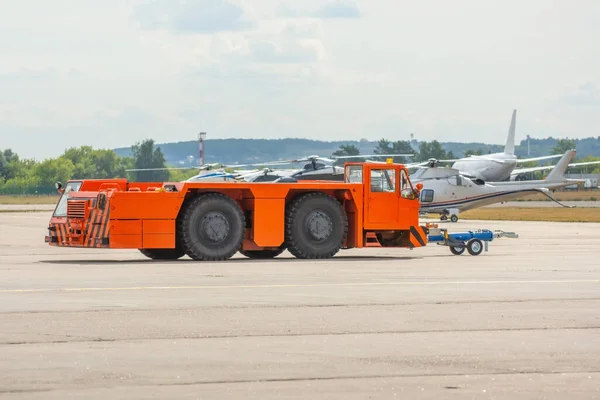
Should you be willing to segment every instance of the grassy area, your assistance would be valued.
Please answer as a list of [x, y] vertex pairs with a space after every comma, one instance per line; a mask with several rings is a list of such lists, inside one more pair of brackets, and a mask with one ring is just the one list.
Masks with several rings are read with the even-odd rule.
[[27, 196], [10, 196], [0, 195], [0, 205], [41, 205], [50, 204], [54, 205], [58, 202], [59, 196], [57, 195]]
[[[600, 190], [588, 191], [583, 190], [581, 191], [556, 191], [554, 194], [555, 199], [559, 201], [600, 201]], [[516, 201], [551, 201], [548, 197], [540, 193], [541, 194], [530, 195], [514, 200]]]
[[50, 213], [50, 214], [54, 211], [50, 210], [29, 209], [0, 209], [0, 214], [11, 213]]
[[[460, 214], [459, 218], [465, 220], [487, 220], [532, 221], [565, 222], [600, 222], [600, 208], [575, 208], [571, 209], [565, 208], [481, 208], [473, 210], [467, 211]], [[440, 218], [436, 215], [431, 215], [432, 218]]]

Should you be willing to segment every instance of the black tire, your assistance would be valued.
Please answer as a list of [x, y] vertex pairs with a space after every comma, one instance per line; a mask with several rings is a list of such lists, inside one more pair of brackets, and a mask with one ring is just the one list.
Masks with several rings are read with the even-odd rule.
[[480, 254], [483, 250], [483, 244], [481, 240], [477, 239], [471, 239], [467, 244], [467, 250], [471, 255], [475, 256]]
[[456, 222], [458, 221], [458, 217], [456, 215], [452, 215], [451, 218], [451, 222], [455, 223]]
[[315, 192], [302, 195], [290, 202], [286, 208], [285, 235], [285, 241], [288, 251], [297, 258], [304, 259], [323, 259], [333, 257], [342, 247], [348, 231], [348, 222], [347, 215], [338, 200], [324, 193]]
[[182, 248], [189, 257], [197, 261], [220, 261], [229, 259], [240, 249], [245, 235], [245, 217], [240, 207], [233, 199], [226, 195], [218, 193], [207, 193], [191, 199], [186, 203], [181, 211], [177, 221], [177, 232]]
[[180, 258], [184, 256], [185, 252], [181, 249], [177, 248], [171, 249], [139, 249], [140, 252], [145, 256], [152, 259], [159, 260], [175, 260]]
[[285, 247], [283, 246], [275, 250], [247, 250], [247, 251], [240, 249], [239, 252], [243, 255], [249, 258], [254, 259], [270, 259], [276, 257], [285, 251]]
[[444, 221], [448, 219], [446, 215], [441, 215], [440, 218], [441, 221]]
[[450, 251], [455, 255], [460, 255], [464, 253], [465, 249], [465, 247], [456, 247], [450, 246]]

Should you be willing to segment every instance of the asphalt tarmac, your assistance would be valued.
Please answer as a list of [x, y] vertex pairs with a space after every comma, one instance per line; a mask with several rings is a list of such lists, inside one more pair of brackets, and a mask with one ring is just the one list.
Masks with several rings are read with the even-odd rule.
[[238, 256], [225, 263], [200, 263], [185, 259], [174, 262], [152, 262], [134, 250], [54, 249], [43, 243], [49, 212], [21, 213], [0, 213], [0, 398], [13, 399], [388, 399], [600, 399], [600, 224], [470, 221], [442, 224], [453, 232], [476, 228], [500, 229], [519, 233], [519, 239], [497, 239], [480, 256], [452, 256], [448, 248], [432, 244], [422, 249], [359, 249], [342, 251], [334, 259], [322, 261], [296, 261], [286, 252], [276, 260], [254, 261]]

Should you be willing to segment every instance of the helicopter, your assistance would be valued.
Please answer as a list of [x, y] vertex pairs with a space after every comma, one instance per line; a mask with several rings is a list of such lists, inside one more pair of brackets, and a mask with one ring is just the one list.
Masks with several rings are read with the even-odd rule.
[[560, 205], [563, 205], [553, 198], [551, 192], [557, 189], [575, 184], [582, 184], [584, 180], [565, 178], [564, 174], [569, 166], [569, 162], [575, 157], [576, 150], [567, 150], [545, 179], [541, 180], [510, 182], [486, 182], [478, 177], [462, 173], [457, 168], [443, 167], [437, 167], [434, 159], [430, 160], [428, 166], [420, 168], [414, 173], [410, 175], [410, 179], [414, 184], [421, 183], [423, 186], [420, 192], [421, 214], [433, 213], [440, 214], [440, 220], [447, 220], [449, 216], [452, 222], [458, 222], [459, 211], [464, 211], [514, 199], [533, 194], [542, 193]]
[[[138, 169], [128, 169], [127, 172], [173, 169], [199, 169], [201, 172], [185, 181], [209, 181], [214, 182], [233, 181], [266, 182], [281, 181], [281, 179], [302, 180], [313, 180], [344, 181], [344, 167], [329, 165], [344, 159], [387, 157], [412, 157], [414, 154], [377, 154], [375, 155], [363, 155], [322, 157], [314, 155], [293, 159], [272, 161], [250, 164], [235, 164], [227, 165], [219, 163], [206, 164], [201, 166], [191, 167], [173, 167]], [[307, 163], [301, 168], [269, 168], [271, 167], [303, 163]], [[264, 167], [259, 169], [248, 170], [240, 169], [246, 167]], [[227, 172], [226, 169], [234, 169], [234, 172]]]

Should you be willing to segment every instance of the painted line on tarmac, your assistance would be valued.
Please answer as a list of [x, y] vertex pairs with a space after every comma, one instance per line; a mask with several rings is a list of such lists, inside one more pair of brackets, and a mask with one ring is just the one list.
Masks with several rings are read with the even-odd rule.
[[559, 284], [582, 283], [600, 283], [600, 279], [596, 280], [517, 280], [495, 281], [413, 281], [391, 282], [358, 282], [336, 283], [294, 284], [268, 284], [246, 285], [201, 285], [179, 286], [147, 286], [113, 287], [55, 288], [21, 289], [0, 289], [0, 293], [25, 293], [48, 292], [80, 292], [103, 291], [132, 291], [155, 290], [191, 290], [214, 289], [244, 289], [287, 288], [336, 287], [377, 286], [426, 286], [437, 285], [441, 286], [448, 285], [478, 285], [501, 284]]

